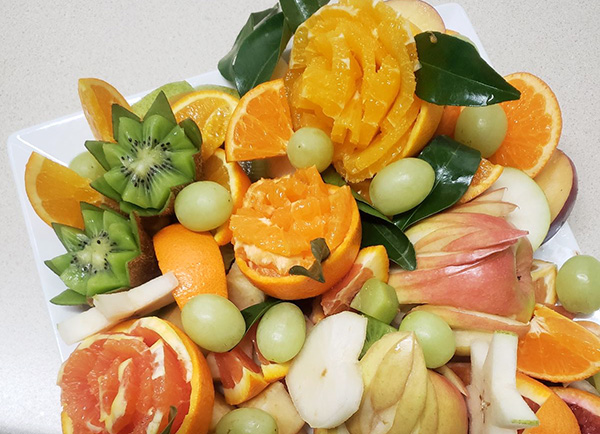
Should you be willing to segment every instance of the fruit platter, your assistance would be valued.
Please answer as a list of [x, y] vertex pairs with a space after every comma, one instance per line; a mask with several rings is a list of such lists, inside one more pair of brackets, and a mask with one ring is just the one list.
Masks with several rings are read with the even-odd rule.
[[464, 11], [455, 3], [434, 8], [421, 0], [339, 0], [281, 0], [272, 8], [252, 13], [214, 71], [125, 98], [114, 85], [98, 78], [80, 78], [77, 88], [83, 112], [16, 133], [9, 140], [9, 152], [43, 288], [64, 362], [56, 376], [61, 395], [63, 433], [392, 434], [594, 433], [600, 426], [600, 261], [581, 252], [567, 222], [577, 196], [577, 168], [558, 146], [563, 125], [559, 101], [543, 79], [525, 71], [501, 77], [492, 66]]

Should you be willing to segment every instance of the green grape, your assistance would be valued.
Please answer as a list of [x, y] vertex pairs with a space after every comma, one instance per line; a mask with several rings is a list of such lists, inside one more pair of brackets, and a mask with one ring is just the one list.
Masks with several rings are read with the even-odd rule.
[[334, 149], [333, 144], [329, 136], [323, 131], [317, 128], [309, 127], [303, 127], [294, 133], [290, 139], [287, 146], [287, 155], [292, 165], [296, 168], [306, 168], [314, 165], [320, 173], [323, 171], [332, 163]]
[[577, 313], [591, 314], [600, 308], [600, 261], [591, 256], [585, 255], [579, 255], [573, 257], [566, 261], [557, 274], [556, 283], [556, 291], [559, 299], [564, 308], [570, 312]]
[[223, 416], [218, 423], [215, 429], [215, 434], [278, 434], [278, 429], [277, 424], [274, 418], [268, 413], [260, 409], [247, 407], [248, 408], [239, 408], [232, 411]]
[[306, 335], [306, 325], [304, 316], [299, 307], [292, 303], [286, 302], [275, 305], [268, 310], [258, 324], [256, 338], [258, 347], [261, 353], [267, 360], [278, 363], [283, 363], [288, 361], [295, 357], [301, 349], [304, 343]]
[[413, 331], [415, 334], [423, 352], [427, 367], [431, 369], [437, 368], [447, 363], [453, 356], [455, 352], [455, 339], [454, 334], [448, 324], [439, 316], [429, 312], [421, 311], [416, 311], [408, 314], [402, 321], [398, 330], [405, 331]]
[[387, 324], [391, 322], [397, 314], [399, 306], [398, 299], [394, 288], [379, 279], [371, 278], [365, 282], [361, 289], [351, 302], [352, 308]]
[[106, 172], [104, 168], [98, 162], [89, 151], [84, 151], [76, 156], [70, 163], [68, 167], [84, 178], [87, 178], [91, 180], [94, 180], [101, 176]]
[[227, 221], [231, 215], [233, 208], [233, 202], [230, 194], [228, 190], [219, 184], [211, 181], [200, 181], [188, 185], [180, 191], [175, 200], [175, 213], [180, 223], [189, 230], [201, 232], [215, 229]]
[[405, 158], [390, 164], [381, 170], [373, 179], [369, 188], [369, 192], [373, 205], [386, 215], [395, 215], [411, 209], [423, 201], [432, 190], [435, 179], [435, 173], [430, 164], [420, 158]]
[[227, 352], [237, 345], [245, 334], [246, 325], [242, 314], [234, 304], [226, 298], [212, 294], [201, 294], [194, 297], [185, 304], [181, 312], [182, 323], [185, 333], [197, 344], [208, 351], [219, 352]]
[[482, 107], [466, 107], [460, 114], [457, 120], [454, 137], [458, 141], [481, 152], [482, 157], [487, 158], [494, 154], [500, 146], [506, 136], [508, 125], [507, 118], [503, 108], [498, 105], [493, 105]]

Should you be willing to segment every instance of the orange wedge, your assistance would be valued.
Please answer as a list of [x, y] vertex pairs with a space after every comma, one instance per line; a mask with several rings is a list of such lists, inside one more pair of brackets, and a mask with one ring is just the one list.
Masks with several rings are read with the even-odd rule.
[[518, 370], [535, 378], [555, 382], [571, 382], [587, 378], [600, 371], [600, 338], [579, 324], [545, 306], [539, 304], [535, 307], [533, 319], [530, 324], [530, 331], [519, 339], [518, 354], [517, 360]]
[[131, 111], [131, 108], [123, 96], [110, 84], [100, 79], [94, 78], [81, 78], [78, 82], [78, 91], [84, 114], [92, 131], [93, 136], [98, 140], [107, 141], [114, 141], [113, 135], [112, 118], [112, 105], [117, 104]]
[[539, 173], [548, 161], [558, 144], [561, 133], [562, 125], [561, 111], [556, 97], [548, 85], [539, 78], [529, 73], [517, 73], [504, 77], [508, 82], [521, 91], [521, 99], [500, 103], [506, 114], [508, 121], [507, 135], [497, 151], [488, 159], [493, 163], [520, 169], [533, 178]]
[[503, 170], [503, 166], [494, 164], [484, 158], [482, 158], [478, 169], [473, 178], [469, 187], [463, 196], [459, 201], [459, 203], [465, 203], [480, 195], [488, 189], [500, 176]]
[[[252, 183], [238, 162], [227, 162], [224, 149], [216, 149], [213, 155], [208, 158], [204, 163], [203, 167], [204, 179], [216, 182], [230, 191], [233, 202], [233, 212], [242, 206], [244, 195]], [[232, 233], [229, 227], [229, 220], [213, 232], [216, 243], [221, 246], [231, 242]]]
[[196, 123], [202, 134], [202, 158], [205, 160], [213, 154], [215, 150], [223, 144], [229, 121], [233, 112], [238, 104], [239, 99], [224, 91], [216, 90], [201, 90], [187, 94], [175, 102], [172, 106], [177, 122], [190, 118]]
[[173, 224], [160, 230], [153, 238], [155, 252], [158, 260], [159, 267], [163, 274], [172, 271], [178, 279], [179, 285], [173, 291], [173, 296], [181, 309], [190, 299], [199, 294], [208, 293], [227, 297], [227, 286], [223, 259], [219, 247], [210, 233], [200, 233], [191, 231], [179, 224]]
[[228, 161], [239, 161], [259, 159], [277, 156], [285, 155], [288, 141], [293, 133], [290, 112], [282, 79], [277, 79], [258, 85], [243, 96], [231, 117], [225, 139], [225, 148]]
[[48, 159], [34, 152], [30, 156], [25, 169], [25, 181], [26, 193], [33, 208], [39, 217], [49, 225], [54, 222], [83, 229], [83, 220], [81, 215], [80, 202], [84, 201], [98, 206], [105, 202], [105, 197], [89, 186], [90, 180], [82, 177], [72, 170]]

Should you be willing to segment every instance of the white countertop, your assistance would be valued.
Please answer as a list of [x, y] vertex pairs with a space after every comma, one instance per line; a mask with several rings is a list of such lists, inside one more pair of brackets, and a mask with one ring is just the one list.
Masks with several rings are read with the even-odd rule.
[[[212, 0], [163, 2], [159, 0], [90, 2], [26, 0], [17, 2], [4, 1], [0, 18], [0, 140], [4, 143], [11, 132], [80, 110], [76, 80], [81, 77], [99, 77], [116, 86], [125, 96], [214, 69], [218, 61], [230, 48], [238, 31], [251, 12], [272, 6], [276, 0]], [[600, 7], [598, 0], [567, 2], [560, 0], [534, 0], [483, 2], [479, 0], [461, 0], [461, 4], [467, 12], [495, 67], [502, 75], [523, 70], [544, 78], [557, 95], [563, 112], [563, 133], [560, 146], [575, 162], [579, 175], [579, 197], [569, 221], [583, 252], [600, 257], [600, 219], [597, 199], [600, 193], [600, 133], [600, 34], [597, 30]], [[4, 150], [0, 155], [0, 197], [4, 198], [0, 222], [0, 434], [60, 433], [59, 389], [54, 383], [61, 362], [40, 286], [6, 154]]]

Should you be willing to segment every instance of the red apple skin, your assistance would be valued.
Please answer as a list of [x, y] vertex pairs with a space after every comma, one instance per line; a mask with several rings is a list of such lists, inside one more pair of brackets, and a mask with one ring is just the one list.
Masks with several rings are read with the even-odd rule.
[[395, 288], [400, 304], [431, 304], [452, 306], [511, 318], [525, 323], [530, 320], [534, 306], [534, 294], [530, 271], [532, 262], [532, 249], [528, 240], [524, 239], [517, 245], [493, 254], [474, 263], [458, 266], [410, 271], [391, 271], [388, 283]]
[[575, 166], [571, 159], [563, 152], [557, 149], [542, 171], [536, 176], [535, 180], [545, 193], [548, 200], [551, 212], [551, 223], [550, 228], [544, 242], [550, 240], [558, 231], [566, 221], [570, 214], [574, 206], [578, 191], [578, 178]]

